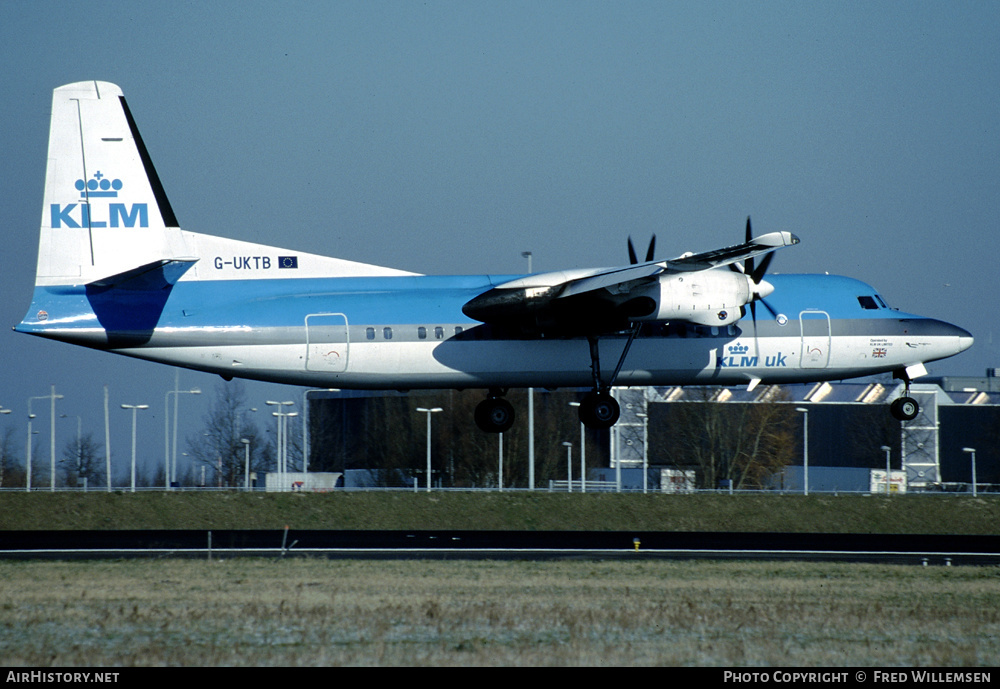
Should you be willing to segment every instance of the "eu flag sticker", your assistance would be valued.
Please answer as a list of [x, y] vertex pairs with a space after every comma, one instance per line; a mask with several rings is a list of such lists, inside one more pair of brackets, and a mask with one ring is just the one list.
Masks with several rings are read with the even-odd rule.
[[279, 269], [298, 269], [297, 256], [278, 256], [278, 265]]

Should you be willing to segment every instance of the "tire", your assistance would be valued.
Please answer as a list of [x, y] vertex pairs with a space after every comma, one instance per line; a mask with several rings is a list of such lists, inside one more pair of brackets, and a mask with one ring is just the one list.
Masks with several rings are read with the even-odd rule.
[[477, 406], [475, 412], [475, 421], [480, 430], [490, 433], [503, 433], [511, 428], [515, 420], [515, 413], [513, 407], [506, 399], [496, 397], [486, 399]]
[[893, 417], [901, 421], [909, 421], [914, 419], [919, 414], [920, 408], [916, 400], [909, 397], [901, 397], [892, 402], [890, 409]]
[[620, 406], [610, 394], [593, 392], [586, 395], [579, 408], [579, 416], [581, 421], [586, 427], [597, 430], [605, 430], [615, 425], [620, 417]]

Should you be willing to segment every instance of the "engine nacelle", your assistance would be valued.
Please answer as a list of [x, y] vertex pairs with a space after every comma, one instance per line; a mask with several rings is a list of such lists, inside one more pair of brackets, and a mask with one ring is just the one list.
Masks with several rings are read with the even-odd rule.
[[662, 277], [657, 284], [651, 286], [628, 302], [629, 315], [635, 321], [682, 321], [709, 326], [724, 326], [738, 321], [744, 314], [743, 307], [756, 296], [765, 296], [773, 289], [766, 281], [755, 285], [750, 277], [742, 273], [725, 270], [705, 270], [686, 273], [675, 273]]

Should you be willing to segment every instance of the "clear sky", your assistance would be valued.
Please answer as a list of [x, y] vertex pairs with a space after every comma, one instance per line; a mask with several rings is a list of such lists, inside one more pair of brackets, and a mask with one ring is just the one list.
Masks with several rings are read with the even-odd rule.
[[[870, 282], [894, 307], [960, 324], [978, 338], [972, 350], [930, 367], [933, 375], [978, 375], [1000, 363], [995, 246], [1000, 215], [1000, 3], [983, 1], [649, 2], [530, 1], [382, 2], [158, 2], [0, 1], [0, 45], [4, 46], [0, 127], [4, 243], [0, 258], [0, 322], [14, 326], [28, 308], [34, 277], [52, 88], [83, 79], [106, 80], [122, 86], [181, 225], [186, 229], [427, 273], [513, 273], [527, 270], [521, 251], [532, 251], [535, 271], [623, 263], [629, 234], [642, 247], [655, 232], [659, 259], [738, 243], [748, 214], [757, 233], [792, 230], [803, 242], [776, 255], [772, 272], [838, 272]], [[146, 403], [139, 431], [147, 456], [163, 459], [163, 395], [174, 386], [174, 369], [12, 333], [0, 328], [0, 406], [16, 410], [0, 420], [24, 429], [27, 399], [58, 388], [59, 448], [81, 425], [103, 439], [103, 385], [110, 385], [115, 457], [127, 457], [131, 417], [118, 405]], [[202, 397], [182, 399], [189, 434], [207, 407], [219, 378], [185, 371], [179, 385], [204, 389]], [[271, 397], [301, 400], [301, 390], [257, 384], [247, 387], [255, 405]], [[47, 443], [47, 403], [35, 401], [40, 422]]]

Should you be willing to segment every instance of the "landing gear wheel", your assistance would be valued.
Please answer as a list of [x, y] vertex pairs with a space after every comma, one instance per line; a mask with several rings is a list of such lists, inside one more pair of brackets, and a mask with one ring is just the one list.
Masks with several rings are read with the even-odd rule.
[[492, 433], [503, 433], [511, 428], [515, 419], [515, 413], [512, 405], [506, 399], [499, 397], [491, 397], [478, 404], [475, 410], [475, 422], [482, 431]]
[[616, 400], [607, 392], [591, 392], [585, 396], [579, 408], [579, 419], [588, 428], [599, 430], [607, 429], [616, 424], [620, 416], [620, 407]]
[[894, 418], [901, 421], [909, 421], [914, 419], [919, 413], [920, 409], [917, 401], [910, 397], [903, 396], [898, 398], [891, 403], [890, 410]]

